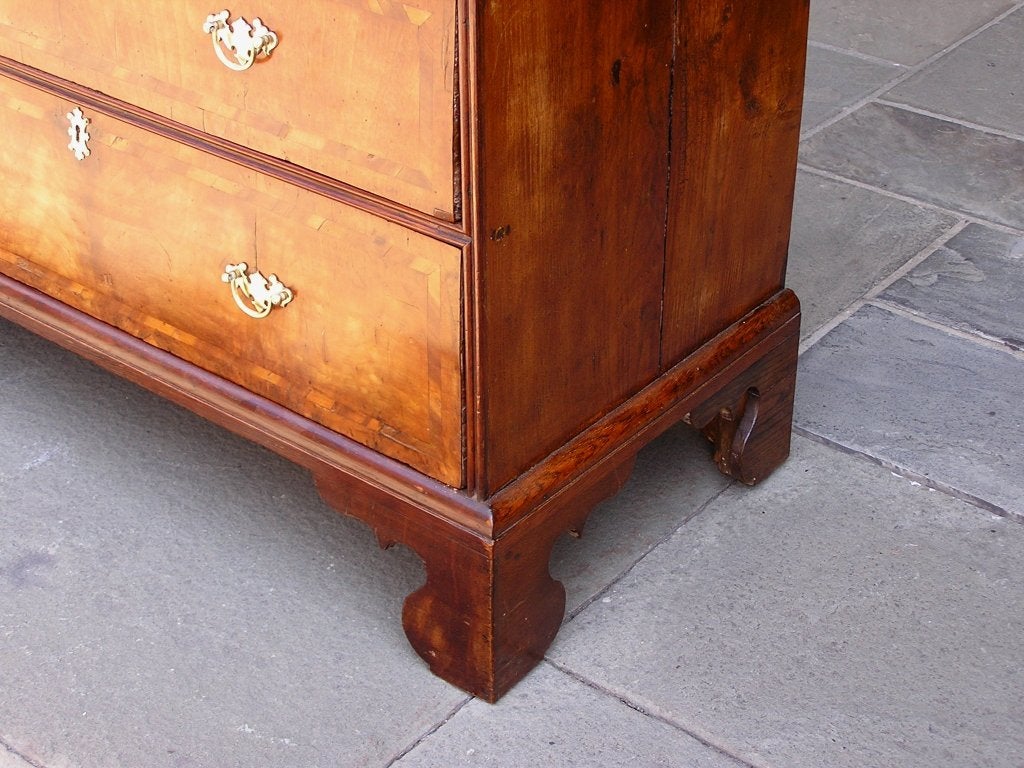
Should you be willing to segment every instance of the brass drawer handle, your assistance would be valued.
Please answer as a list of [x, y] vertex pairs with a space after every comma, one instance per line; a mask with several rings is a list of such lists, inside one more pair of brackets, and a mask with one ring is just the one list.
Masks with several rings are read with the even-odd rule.
[[244, 71], [250, 68], [258, 57], [267, 57], [277, 45], [278, 41], [277, 35], [266, 27], [259, 18], [254, 18], [250, 25], [242, 16], [228, 23], [230, 12], [226, 9], [208, 16], [203, 26], [203, 31], [211, 36], [215, 53], [223, 64], [234, 71]]
[[293, 300], [293, 292], [281, 283], [274, 273], [265, 278], [259, 271], [247, 276], [248, 265], [243, 262], [238, 264], [228, 264], [221, 276], [222, 281], [230, 284], [235, 303], [247, 315], [257, 319], [267, 317], [275, 306], [284, 307]]

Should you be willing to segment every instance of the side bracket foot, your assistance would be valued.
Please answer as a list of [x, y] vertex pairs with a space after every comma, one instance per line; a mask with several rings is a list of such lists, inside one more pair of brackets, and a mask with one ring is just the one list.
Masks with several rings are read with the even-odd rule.
[[766, 477], [788, 457], [790, 449], [795, 387], [798, 339], [794, 337], [779, 346], [691, 416], [691, 422], [703, 432], [715, 446], [714, 460], [720, 471], [748, 485], [753, 485]]

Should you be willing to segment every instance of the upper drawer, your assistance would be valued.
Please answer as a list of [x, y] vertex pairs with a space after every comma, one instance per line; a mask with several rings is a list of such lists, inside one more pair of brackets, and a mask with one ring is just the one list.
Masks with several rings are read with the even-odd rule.
[[455, 3], [451, 0], [306, 0], [252, 0], [230, 5], [229, 23], [241, 17], [251, 24], [258, 18], [278, 37], [274, 50], [245, 71], [232, 71], [218, 59], [211, 35], [203, 32], [207, 17], [224, 9], [219, 0], [150, 0], [143, 4], [121, 0], [6, 0], [0, 4], [0, 55], [34, 66], [209, 133], [320, 172], [428, 214], [452, 221], [454, 209], [454, 171]]

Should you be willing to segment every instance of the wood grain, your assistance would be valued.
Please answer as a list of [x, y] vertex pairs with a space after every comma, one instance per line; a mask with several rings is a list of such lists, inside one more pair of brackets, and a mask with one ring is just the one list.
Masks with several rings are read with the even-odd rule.
[[445, 525], [486, 538], [492, 530], [490, 510], [483, 503], [297, 413], [94, 318], [0, 272], [0, 315], [100, 366], [243, 437], [259, 443], [319, 475], [346, 476], [355, 490], [366, 486], [385, 490], [399, 507], [415, 509]]
[[[240, 166], [211, 157], [102, 115], [92, 117], [92, 155], [79, 163], [67, 148], [67, 113], [74, 105], [9, 80], [0, 79], [0, 105], [8, 140], [0, 146], [0, 166], [6, 182], [0, 189], [0, 270], [69, 304], [419, 469], [454, 486], [462, 485], [461, 292], [461, 251]], [[249, 319], [238, 309], [220, 275], [226, 264], [241, 262], [277, 276], [296, 292], [293, 303], [262, 320]]]
[[222, 8], [200, 0], [147, 0], [145, 10], [126, 0], [7, 0], [0, 9], [0, 53], [199, 129], [326, 174], [421, 211], [450, 220], [454, 217], [454, 172], [455, 4], [449, 0], [368, 3], [363, 0], [314, 0], [300, 4], [283, 0], [263, 0], [247, 8], [232, 7], [232, 19], [241, 14], [250, 22], [256, 15], [279, 36], [279, 44], [268, 59], [243, 72], [233, 72], [219, 62], [202, 25], [209, 14]]
[[629, 399], [488, 499], [493, 513], [493, 534], [498, 536], [592, 472], [601, 473], [604, 466], [617, 464], [672, 426], [683, 420], [701, 429], [713, 420], [722, 408], [735, 407], [749, 387], [758, 387], [763, 393], [776, 392], [789, 397], [789, 409], [772, 401], [763, 411], [772, 416], [771, 429], [759, 431], [764, 437], [754, 450], [745, 451], [747, 465], [759, 461], [757, 477], [765, 477], [787, 457], [800, 318], [799, 303], [794, 293], [786, 289], [755, 309]]
[[675, 66], [675, 102], [672, 125], [672, 162], [665, 281], [663, 363], [669, 367], [783, 287], [787, 257], [803, 92], [808, 0], [681, 0], [680, 47]]
[[492, 493], [658, 375], [669, 106], [669, 71], [672, 53], [672, 0], [596, 4], [577, 0], [557, 3], [477, 3], [476, 24], [481, 53], [475, 64], [479, 129], [476, 244], [480, 276], [478, 304], [481, 347], [477, 385], [481, 410], [479, 484], [482, 493]]

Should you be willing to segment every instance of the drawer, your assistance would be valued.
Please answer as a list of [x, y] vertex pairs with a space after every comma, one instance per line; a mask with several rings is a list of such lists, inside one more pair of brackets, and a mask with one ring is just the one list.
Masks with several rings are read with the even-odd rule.
[[[90, 154], [79, 162], [68, 148], [68, 112], [76, 105], [0, 76], [0, 109], [5, 135], [0, 150], [0, 269], [7, 275], [451, 485], [462, 485], [461, 250], [260, 173], [96, 113], [88, 126]], [[279, 279], [294, 294], [291, 302], [258, 319], [245, 314], [222, 276], [227, 265], [241, 262]]]
[[223, 9], [218, 0], [147, 0], [144, 13], [131, 0], [5, 0], [0, 6], [0, 54], [210, 133], [314, 170], [431, 215], [453, 220], [455, 190], [455, 3], [451, 0], [307, 0], [251, 0], [230, 6], [230, 20], [259, 18], [277, 37], [276, 48], [245, 71], [231, 71], [218, 58], [210, 35], [202, 31], [208, 16]]

